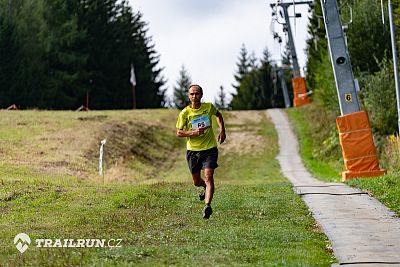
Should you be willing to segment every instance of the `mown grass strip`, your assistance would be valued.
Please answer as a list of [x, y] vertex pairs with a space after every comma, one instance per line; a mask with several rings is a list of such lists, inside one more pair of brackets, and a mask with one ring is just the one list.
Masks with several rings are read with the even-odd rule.
[[[323, 158], [314, 156], [314, 151], [322, 150], [323, 144], [322, 140], [314, 137], [317, 126], [316, 125], [317, 122], [312, 120], [311, 112], [313, 112], [312, 107], [306, 106], [307, 107], [293, 108], [286, 110], [294, 130], [298, 138], [300, 154], [304, 164], [309, 171], [315, 176], [313, 177], [329, 182], [336, 182], [340, 181], [340, 173], [343, 169], [342, 164], [338, 159], [334, 159], [330, 157]], [[318, 116], [316, 113], [314, 116]]]

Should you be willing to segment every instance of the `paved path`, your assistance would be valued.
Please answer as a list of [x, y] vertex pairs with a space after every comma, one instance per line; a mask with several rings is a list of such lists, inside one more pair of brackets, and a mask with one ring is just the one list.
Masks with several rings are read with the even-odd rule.
[[279, 136], [280, 153], [277, 157], [280, 163], [283, 174], [293, 183], [295, 191], [302, 196], [303, 200], [308, 206], [314, 217], [321, 226], [331, 242], [334, 253], [340, 265], [359, 266], [400, 266], [400, 219], [393, 213], [375, 199], [360, 190], [352, 188], [342, 183], [324, 183], [313, 178], [303, 165], [298, 152], [298, 143], [285, 113], [277, 109], [272, 109], [267, 111], [275, 126]]

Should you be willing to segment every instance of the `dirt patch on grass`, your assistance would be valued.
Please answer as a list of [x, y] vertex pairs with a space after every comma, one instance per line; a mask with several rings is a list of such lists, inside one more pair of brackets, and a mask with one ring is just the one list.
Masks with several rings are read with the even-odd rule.
[[229, 138], [226, 143], [221, 146], [222, 153], [235, 155], [252, 154], [259, 154], [263, 151], [264, 147], [263, 141], [264, 141], [263, 137], [257, 135], [253, 132], [229, 132]]
[[266, 117], [265, 116], [265, 111], [232, 111], [227, 113], [226, 114], [226, 126], [227, 138], [226, 142], [220, 146], [222, 154], [244, 155], [242, 154], [260, 154], [264, 150], [265, 146], [264, 138], [257, 132], [261, 130], [261, 125]]
[[245, 110], [247, 111], [230, 111], [224, 114], [228, 123], [228, 124], [235, 125], [255, 125], [260, 123], [265, 117], [265, 111]]

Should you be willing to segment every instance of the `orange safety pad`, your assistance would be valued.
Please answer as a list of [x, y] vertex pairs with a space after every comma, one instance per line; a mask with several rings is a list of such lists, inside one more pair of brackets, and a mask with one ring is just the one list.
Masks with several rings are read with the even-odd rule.
[[310, 103], [310, 98], [305, 94], [307, 93], [306, 88], [306, 83], [304, 78], [302, 77], [296, 77], [292, 79], [292, 84], [294, 95], [293, 106], [295, 106], [295, 107], [304, 105]]
[[344, 181], [348, 179], [359, 177], [368, 177], [379, 176], [385, 173], [385, 170], [381, 170], [379, 166], [379, 162], [373, 141], [373, 138], [368, 116], [366, 111], [361, 111], [337, 117], [336, 123], [339, 133], [339, 138], [342, 149], [342, 153], [346, 170], [342, 174], [342, 180]]
[[345, 159], [344, 162], [347, 170], [352, 171], [366, 171], [379, 170], [379, 161], [376, 155], [372, 155], [374, 156], [369, 156], [352, 159]]
[[371, 133], [371, 129], [366, 129], [362, 130], [358, 130], [350, 132], [340, 133], [340, 142], [346, 144], [346, 148], [343, 152], [344, 159], [352, 159], [357, 158], [361, 156], [365, 157], [368, 156], [375, 156], [376, 153]]
[[371, 128], [368, 115], [366, 111], [359, 111], [361, 112], [356, 112], [342, 116], [337, 117], [336, 122], [339, 133], [342, 133], [348, 131], [352, 131], [364, 129], [369, 129]]
[[346, 171], [342, 172], [342, 181], [344, 182], [353, 178], [373, 177], [385, 175], [384, 174], [386, 173], [386, 170], [375, 170], [373, 171], [366, 171], [362, 172]]

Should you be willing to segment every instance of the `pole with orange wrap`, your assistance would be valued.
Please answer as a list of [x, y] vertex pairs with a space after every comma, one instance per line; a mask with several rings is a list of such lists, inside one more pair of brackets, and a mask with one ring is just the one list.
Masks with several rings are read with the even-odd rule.
[[336, 122], [339, 133], [340, 144], [342, 149], [342, 153], [346, 170], [342, 172], [342, 180], [345, 181], [352, 178], [380, 176], [384, 174], [385, 170], [380, 169], [379, 162], [373, 140], [372, 132], [367, 113], [366, 111], [361, 111], [353, 73], [344, 37], [338, 6], [336, 0], [321, 0], [321, 2], [331, 59], [340, 106], [341, 116], [337, 117]]

